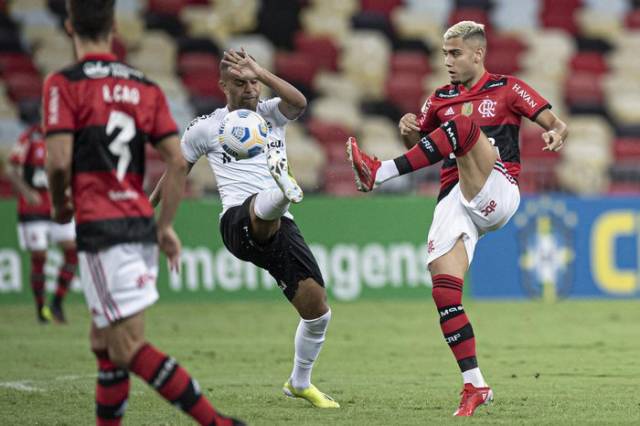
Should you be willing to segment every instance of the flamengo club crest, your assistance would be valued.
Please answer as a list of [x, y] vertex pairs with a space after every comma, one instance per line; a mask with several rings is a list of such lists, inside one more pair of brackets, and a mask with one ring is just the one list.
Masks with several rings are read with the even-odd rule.
[[521, 282], [524, 290], [531, 298], [541, 298], [548, 301], [553, 301], [559, 297], [566, 297], [570, 292], [575, 273], [575, 230], [577, 223], [577, 216], [575, 212], [568, 210], [564, 202], [546, 197], [529, 200], [516, 216], [514, 221], [517, 228]]
[[484, 118], [495, 117], [495, 110], [497, 102], [490, 99], [484, 99], [480, 104], [478, 107], [478, 111], [482, 116]]

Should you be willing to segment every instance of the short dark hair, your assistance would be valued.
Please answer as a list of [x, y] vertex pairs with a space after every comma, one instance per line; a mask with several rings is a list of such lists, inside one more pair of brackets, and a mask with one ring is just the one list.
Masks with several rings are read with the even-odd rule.
[[114, 18], [115, 0], [67, 0], [66, 3], [68, 16], [70, 20], [72, 28], [79, 37], [95, 41], [107, 38], [113, 27], [114, 23]]

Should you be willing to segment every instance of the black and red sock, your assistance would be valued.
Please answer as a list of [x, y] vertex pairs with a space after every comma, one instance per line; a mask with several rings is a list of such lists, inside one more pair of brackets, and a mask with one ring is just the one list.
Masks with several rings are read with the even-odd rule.
[[400, 175], [406, 174], [414, 171], [434, 164], [442, 160], [453, 153], [457, 156], [463, 156], [476, 144], [480, 137], [480, 128], [470, 120], [467, 116], [460, 115], [444, 123], [437, 129], [427, 135], [423, 136], [417, 144], [403, 155], [394, 159], [395, 164]]
[[164, 354], [147, 342], [136, 354], [130, 364], [130, 371], [138, 375], [143, 379], [168, 401], [192, 417], [201, 425], [218, 425], [231, 426], [233, 423], [231, 419], [221, 416], [201, 393], [198, 383], [177, 363], [175, 359]]
[[46, 260], [46, 256], [35, 255], [31, 254], [31, 287], [38, 310], [39, 312], [44, 304], [44, 297], [45, 279], [44, 268]]
[[462, 296], [463, 280], [457, 277], [445, 274], [433, 275], [433, 284], [432, 295], [440, 315], [440, 325], [446, 341], [450, 347], [462, 372], [478, 367], [476, 355], [475, 339], [472, 327], [462, 305]]
[[58, 276], [56, 292], [53, 301], [54, 305], [60, 305], [63, 299], [67, 293], [71, 282], [72, 281], [76, 271], [78, 262], [77, 251], [74, 249], [68, 249], [64, 251], [64, 263], [59, 272]]
[[96, 422], [97, 426], [120, 426], [126, 409], [130, 386], [130, 380], [128, 371], [115, 365], [110, 359], [106, 350], [94, 351], [97, 359], [98, 367], [98, 377], [96, 391]]

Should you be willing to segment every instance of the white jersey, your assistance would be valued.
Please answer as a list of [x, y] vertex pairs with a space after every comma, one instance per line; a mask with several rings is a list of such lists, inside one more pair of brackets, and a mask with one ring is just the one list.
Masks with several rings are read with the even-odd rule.
[[[190, 163], [194, 163], [202, 156], [206, 156], [210, 166], [215, 176], [223, 207], [222, 215], [228, 208], [242, 204], [249, 196], [264, 190], [278, 187], [268, 169], [265, 153], [244, 160], [235, 160], [224, 151], [218, 141], [218, 130], [224, 118], [229, 112], [228, 107], [216, 109], [212, 114], [199, 117], [193, 120], [187, 128], [181, 140], [181, 147], [184, 158]], [[256, 112], [264, 118], [268, 125], [272, 137], [281, 141], [285, 148], [285, 127], [290, 120], [280, 112], [278, 106], [281, 99], [276, 97], [267, 100], [258, 102]], [[292, 218], [288, 211], [285, 216]]]

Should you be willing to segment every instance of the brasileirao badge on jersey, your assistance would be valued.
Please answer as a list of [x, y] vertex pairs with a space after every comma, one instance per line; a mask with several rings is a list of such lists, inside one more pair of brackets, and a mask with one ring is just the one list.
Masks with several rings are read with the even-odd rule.
[[471, 116], [471, 115], [473, 112], [473, 103], [471, 102], [467, 102], [463, 104], [461, 109], [461, 113], [466, 116]]

